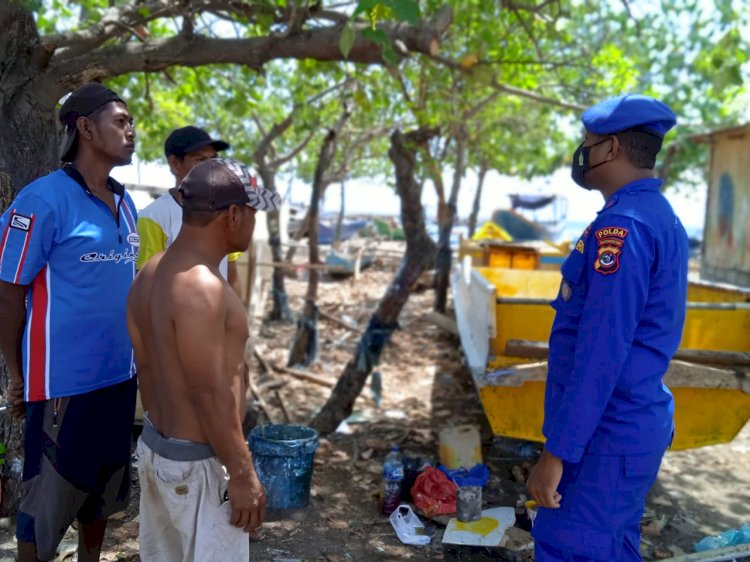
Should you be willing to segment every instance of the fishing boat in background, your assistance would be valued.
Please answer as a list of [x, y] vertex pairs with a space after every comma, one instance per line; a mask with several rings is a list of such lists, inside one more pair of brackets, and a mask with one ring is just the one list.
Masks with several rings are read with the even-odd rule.
[[[672, 449], [685, 449], [730, 442], [750, 418], [750, 246], [747, 242], [747, 223], [743, 211], [750, 203], [750, 171], [743, 156], [750, 150], [750, 125], [697, 136], [694, 140], [711, 143], [711, 171], [708, 189], [705, 236], [700, 262], [693, 260], [688, 291], [687, 314], [681, 345], [664, 379], [674, 396], [676, 431]], [[528, 217], [519, 221], [515, 210], [498, 214], [477, 239], [461, 241], [459, 261], [452, 274], [452, 290], [461, 343], [484, 409], [495, 435], [541, 442], [548, 341], [554, 316], [550, 303], [557, 295], [561, 281], [560, 266], [570, 251], [570, 244], [539, 241], [543, 228]], [[515, 206], [532, 212], [552, 204], [552, 199], [524, 200], [511, 198]]]

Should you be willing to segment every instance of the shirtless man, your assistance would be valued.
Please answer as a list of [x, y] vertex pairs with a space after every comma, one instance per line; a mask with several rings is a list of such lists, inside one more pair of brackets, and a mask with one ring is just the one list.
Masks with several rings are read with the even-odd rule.
[[143, 432], [138, 444], [140, 483], [140, 545], [142, 561], [248, 561], [249, 553], [248, 532], [260, 526], [265, 514], [265, 495], [254, 469], [241, 424], [245, 411], [245, 394], [249, 379], [244, 354], [249, 334], [246, 314], [241, 301], [221, 274], [218, 265], [228, 253], [247, 248], [252, 238], [256, 210], [273, 211], [281, 205], [279, 195], [259, 187], [244, 165], [233, 160], [209, 159], [194, 167], [179, 186], [183, 199], [183, 225], [174, 243], [147, 263], [136, 277], [128, 298], [128, 326], [134, 348], [145, 414]]

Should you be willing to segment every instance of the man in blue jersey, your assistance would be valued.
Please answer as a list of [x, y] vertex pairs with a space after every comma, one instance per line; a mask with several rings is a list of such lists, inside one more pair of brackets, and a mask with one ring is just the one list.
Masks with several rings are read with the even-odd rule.
[[108, 176], [113, 167], [130, 164], [136, 143], [133, 120], [123, 99], [100, 84], [89, 83], [74, 91], [61, 106], [59, 117], [66, 130], [61, 156], [63, 167], [27, 185], [0, 219], [0, 308], [4, 311], [0, 328], [0, 347], [9, 369], [8, 397], [16, 414], [25, 416], [24, 461], [22, 494], [17, 521], [19, 561], [52, 560], [60, 540], [74, 519], [79, 521], [79, 562], [98, 561], [108, 516], [127, 507], [130, 447], [136, 389], [134, 362], [126, 324], [126, 296], [135, 275], [139, 239], [136, 228], [136, 210], [124, 187]]
[[681, 339], [686, 307], [688, 247], [685, 230], [660, 190], [664, 182], [654, 176], [655, 161], [665, 135], [676, 123], [675, 115], [664, 103], [642, 95], [626, 95], [610, 99], [588, 109], [582, 116], [586, 138], [574, 153], [572, 177], [583, 188], [600, 190], [606, 202], [563, 265], [560, 292], [553, 304], [557, 314], [551, 332], [544, 421], [545, 449], [526, 486], [540, 507], [533, 531], [536, 561], [573, 560], [640, 561], [640, 522], [647, 493], [656, 478], [662, 457], [671, 441], [673, 430], [673, 399], [661, 381]]

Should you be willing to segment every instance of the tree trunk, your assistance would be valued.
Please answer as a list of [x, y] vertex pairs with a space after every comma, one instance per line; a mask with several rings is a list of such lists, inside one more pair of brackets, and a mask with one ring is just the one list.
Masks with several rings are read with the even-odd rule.
[[345, 184], [343, 180], [340, 184], [340, 210], [338, 215], [335, 230], [334, 241], [333, 248], [338, 248], [340, 244], [341, 240], [342, 229], [345, 212]]
[[[274, 125], [261, 141], [253, 155], [254, 160], [265, 187], [273, 191], [277, 191], [275, 182], [277, 167], [268, 162], [268, 152], [274, 140], [282, 135], [293, 124], [294, 109], [284, 120]], [[285, 287], [285, 273], [283, 268], [275, 266], [272, 277], [272, 309], [269, 315], [269, 319], [290, 322], [293, 316], [288, 304], [288, 297]], [[269, 235], [269, 242], [274, 263], [280, 263], [282, 259], [280, 211], [274, 211], [267, 214], [267, 224]]]
[[429, 176], [433, 182], [438, 200], [437, 205], [437, 220], [438, 224], [443, 224], [447, 214], [447, 205], [445, 197], [445, 190], [440, 161], [432, 156], [429, 150], [429, 146], [424, 146], [424, 153]]
[[[317, 320], [318, 313], [316, 301], [320, 271], [315, 268], [309, 268], [308, 285], [303, 310], [297, 322], [297, 329], [289, 355], [288, 366], [302, 365], [307, 366], [316, 361], [318, 349]], [[309, 230], [308, 234], [309, 254], [309, 261], [311, 265], [320, 264], [318, 242], [319, 205], [322, 194], [325, 173], [332, 163], [335, 153], [337, 136], [349, 114], [345, 112], [333, 129], [329, 130], [323, 142], [314, 174], [309, 212]]]
[[[18, 2], [0, 2], [0, 76], [0, 112], [2, 123], [0, 130], [0, 215], [5, 211], [16, 194], [28, 183], [54, 169], [58, 162], [57, 154], [59, 142], [54, 110], [55, 104], [65, 91], [59, 83], [44, 79], [40, 71], [49, 55], [40, 45], [33, 18]], [[15, 513], [20, 495], [20, 480], [23, 463], [23, 423], [14, 419], [6, 412], [0, 414], [0, 442], [6, 446], [5, 462], [0, 469], [5, 480], [1, 510], [6, 513]], [[8, 386], [8, 373], [4, 359], [0, 353], [0, 388], [5, 396]]]
[[[284, 269], [280, 267], [276, 267], [273, 271], [272, 280], [272, 300], [273, 304], [272, 309], [269, 315], [269, 319], [287, 322], [291, 321], [293, 316], [288, 304], [288, 296], [285, 288], [284, 273]], [[268, 214], [267, 220], [269, 235], [269, 243], [271, 247], [272, 255], [274, 263], [278, 263], [282, 261], [283, 257], [281, 244], [280, 227], [280, 211], [274, 211]]]
[[436, 257], [435, 296], [434, 310], [442, 314], [446, 312], [449, 281], [452, 262], [452, 255], [450, 243], [450, 238], [456, 214], [457, 202], [465, 165], [466, 134], [462, 127], [456, 135], [456, 158], [452, 188], [446, 209], [444, 220], [440, 225], [438, 248]]
[[310, 424], [322, 434], [333, 432], [340, 423], [352, 413], [353, 406], [374, 366], [378, 363], [382, 351], [396, 328], [399, 315], [427, 263], [431, 260], [434, 244], [427, 234], [425, 227], [424, 212], [421, 203], [421, 184], [415, 179], [416, 155], [417, 146], [425, 146], [430, 137], [436, 135], [436, 130], [420, 128], [405, 135], [399, 131], [392, 133], [389, 155], [395, 166], [397, 192], [401, 200], [401, 214], [406, 240], [407, 250], [399, 269], [386, 291], [361, 338], [353, 359], [347, 364], [326, 404]]
[[477, 223], [478, 215], [480, 208], [483, 186], [486, 174], [488, 170], [486, 165], [482, 164], [480, 167], [477, 188], [475, 195], [471, 212], [468, 223], [468, 235], [471, 239], [475, 232]]
[[[292, 314], [288, 304], [288, 297], [285, 289], [284, 274], [283, 268], [278, 267], [273, 269], [272, 284], [272, 298], [273, 306], [268, 318], [272, 320], [292, 321]], [[282, 258], [280, 215], [279, 211], [267, 212], [267, 226], [269, 234], [269, 242], [274, 263], [281, 262]], [[265, 162], [256, 160], [259, 172], [265, 188], [276, 192], [275, 173]]]
[[[311, 211], [309, 207], [304, 216], [299, 228], [292, 237], [293, 242], [298, 242], [308, 235], [311, 228], [312, 221], [311, 220]], [[286, 262], [291, 263], [296, 254], [297, 246], [292, 244], [287, 251], [285, 258]], [[319, 197], [322, 199], [329, 184], [325, 181], [321, 186]]]

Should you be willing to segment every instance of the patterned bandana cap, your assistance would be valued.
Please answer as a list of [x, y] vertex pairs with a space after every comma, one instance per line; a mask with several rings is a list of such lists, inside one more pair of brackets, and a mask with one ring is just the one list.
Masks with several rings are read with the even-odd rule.
[[278, 210], [281, 206], [281, 199], [278, 193], [271, 191], [259, 186], [256, 179], [245, 164], [236, 160], [223, 158], [213, 158], [202, 162], [195, 166], [181, 182], [179, 189], [183, 196], [183, 206], [185, 210], [206, 211], [213, 211], [225, 209], [233, 204], [244, 204], [260, 211], [271, 211]]

